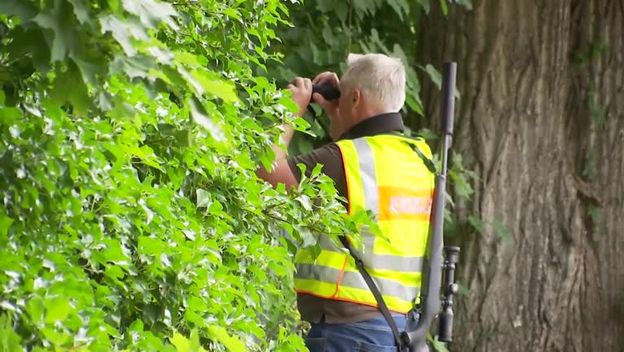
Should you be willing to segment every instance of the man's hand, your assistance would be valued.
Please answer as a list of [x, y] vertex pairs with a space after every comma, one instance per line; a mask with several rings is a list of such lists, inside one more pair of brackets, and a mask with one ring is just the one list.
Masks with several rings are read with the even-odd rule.
[[311, 100], [312, 92], [312, 83], [310, 79], [300, 77], [296, 77], [287, 87], [292, 93], [292, 98], [299, 107], [298, 116], [302, 116], [305, 112], [307, 107]]
[[[338, 100], [330, 101], [325, 99], [322, 95], [318, 93], [314, 93], [312, 97], [313, 101], [320, 105], [326, 113], [332, 120], [336, 120], [339, 114], [338, 105]], [[312, 81], [313, 84], [332, 86], [332, 87], [339, 88], [339, 80], [337, 75], [333, 72], [326, 71], [317, 75]]]

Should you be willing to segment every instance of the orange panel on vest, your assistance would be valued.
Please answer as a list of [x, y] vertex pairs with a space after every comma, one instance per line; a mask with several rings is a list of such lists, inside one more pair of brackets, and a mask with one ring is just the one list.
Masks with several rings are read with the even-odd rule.
[[379, 211], [378, 220], [399, 220], [403, 219], [428, 220], [431, 210], [433, 190], [431, 188], [425, 189], [412, 189], [399, 187], [379, 186]]

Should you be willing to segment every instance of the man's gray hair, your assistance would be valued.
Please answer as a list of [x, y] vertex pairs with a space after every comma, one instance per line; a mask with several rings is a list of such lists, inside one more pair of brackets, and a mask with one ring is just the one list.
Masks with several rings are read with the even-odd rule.
[[391, 57], [381, 54], [349, 54], [347, 61], [349, 66], [341, 79], [341, 85], [347, 88], [358, 88], [362, 90], [366, 97], [377, 103], [385, 110], [389, 112], [398, 112], [404, 104], [405, 100], [405, 94], [406, 76], [404, 67], [400, 59]]

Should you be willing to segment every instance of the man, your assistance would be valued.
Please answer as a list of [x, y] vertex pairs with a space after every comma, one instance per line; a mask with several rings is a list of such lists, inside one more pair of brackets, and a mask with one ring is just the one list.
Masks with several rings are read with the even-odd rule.
[[[424, 161], [431, 158], [431, 153], [424, 140], [407, 138], [401, 135], [404, 126], [399, 112], [405, 101], [405, 70], [400, 60], [379, 54], [349, 55], [347, 69], [340, 80], [334, 72], [323, 72], [311, 80], [298, 77], [288, 86], [303, 115], [311, 100], [320, 105], [330, 118], [330, 136], [334, 142], [313, 151], [309, 154], [287, 158], [285, 151], [279, 151], [272, 171], [259, 170], [257, 175], [274, 185], [282, 182], [287, 186], [296, 186], [301, 177], [297, 164], [302, 163], [311, 171], [317, 163], [322, 165], [322, 171], [334, 180], [338, 193], [347, 199], [348, 212], [371, 211], [381, 230], [380, 237], [366, 232], [361, 233], [364, 247], [360, 254], [367, 270], [376, 283], [399, 328], [403, 329], [406, 323], [406, 314], [413, 305], [420, 288], [422, 259], [425, 253], [434, 183], [434, 177]], [[296, 256], [295, 286], [298, 293], [298, 307], [303, 319], [310, 322], [312, 327], [305, 342], [311, 351], [396, 351], [394, 337], [388, 324], [377, 307], [377, 303], [347, 251], [321, 236], [321, 254], [315, 258], [303, 249]], [[312, 94], [312, 84], [330, 85], [339, 88], [341, 95], [338, 101], [327, 101], [318, 93]], [[282, 137], [287, 146], [293, 134], [292, 128], [288, 128]]]

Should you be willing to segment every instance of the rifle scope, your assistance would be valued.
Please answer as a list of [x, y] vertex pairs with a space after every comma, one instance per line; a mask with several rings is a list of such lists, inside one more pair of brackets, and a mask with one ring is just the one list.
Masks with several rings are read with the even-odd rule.
[[455, 246], [444, 246], [443, 278], [442, 284], [443, 290], [442, 311], [439, 315], [438, 336], [438, 340], [444, 342], [448, 343], [452, 342], [453, 326], [453, 320], [454, 316], [453, 309], [453, 297], [458, 291], [458, 286], [455, 282], [455, 273], [456, 265], [459, 260], [459, 256], [460, 248]]

